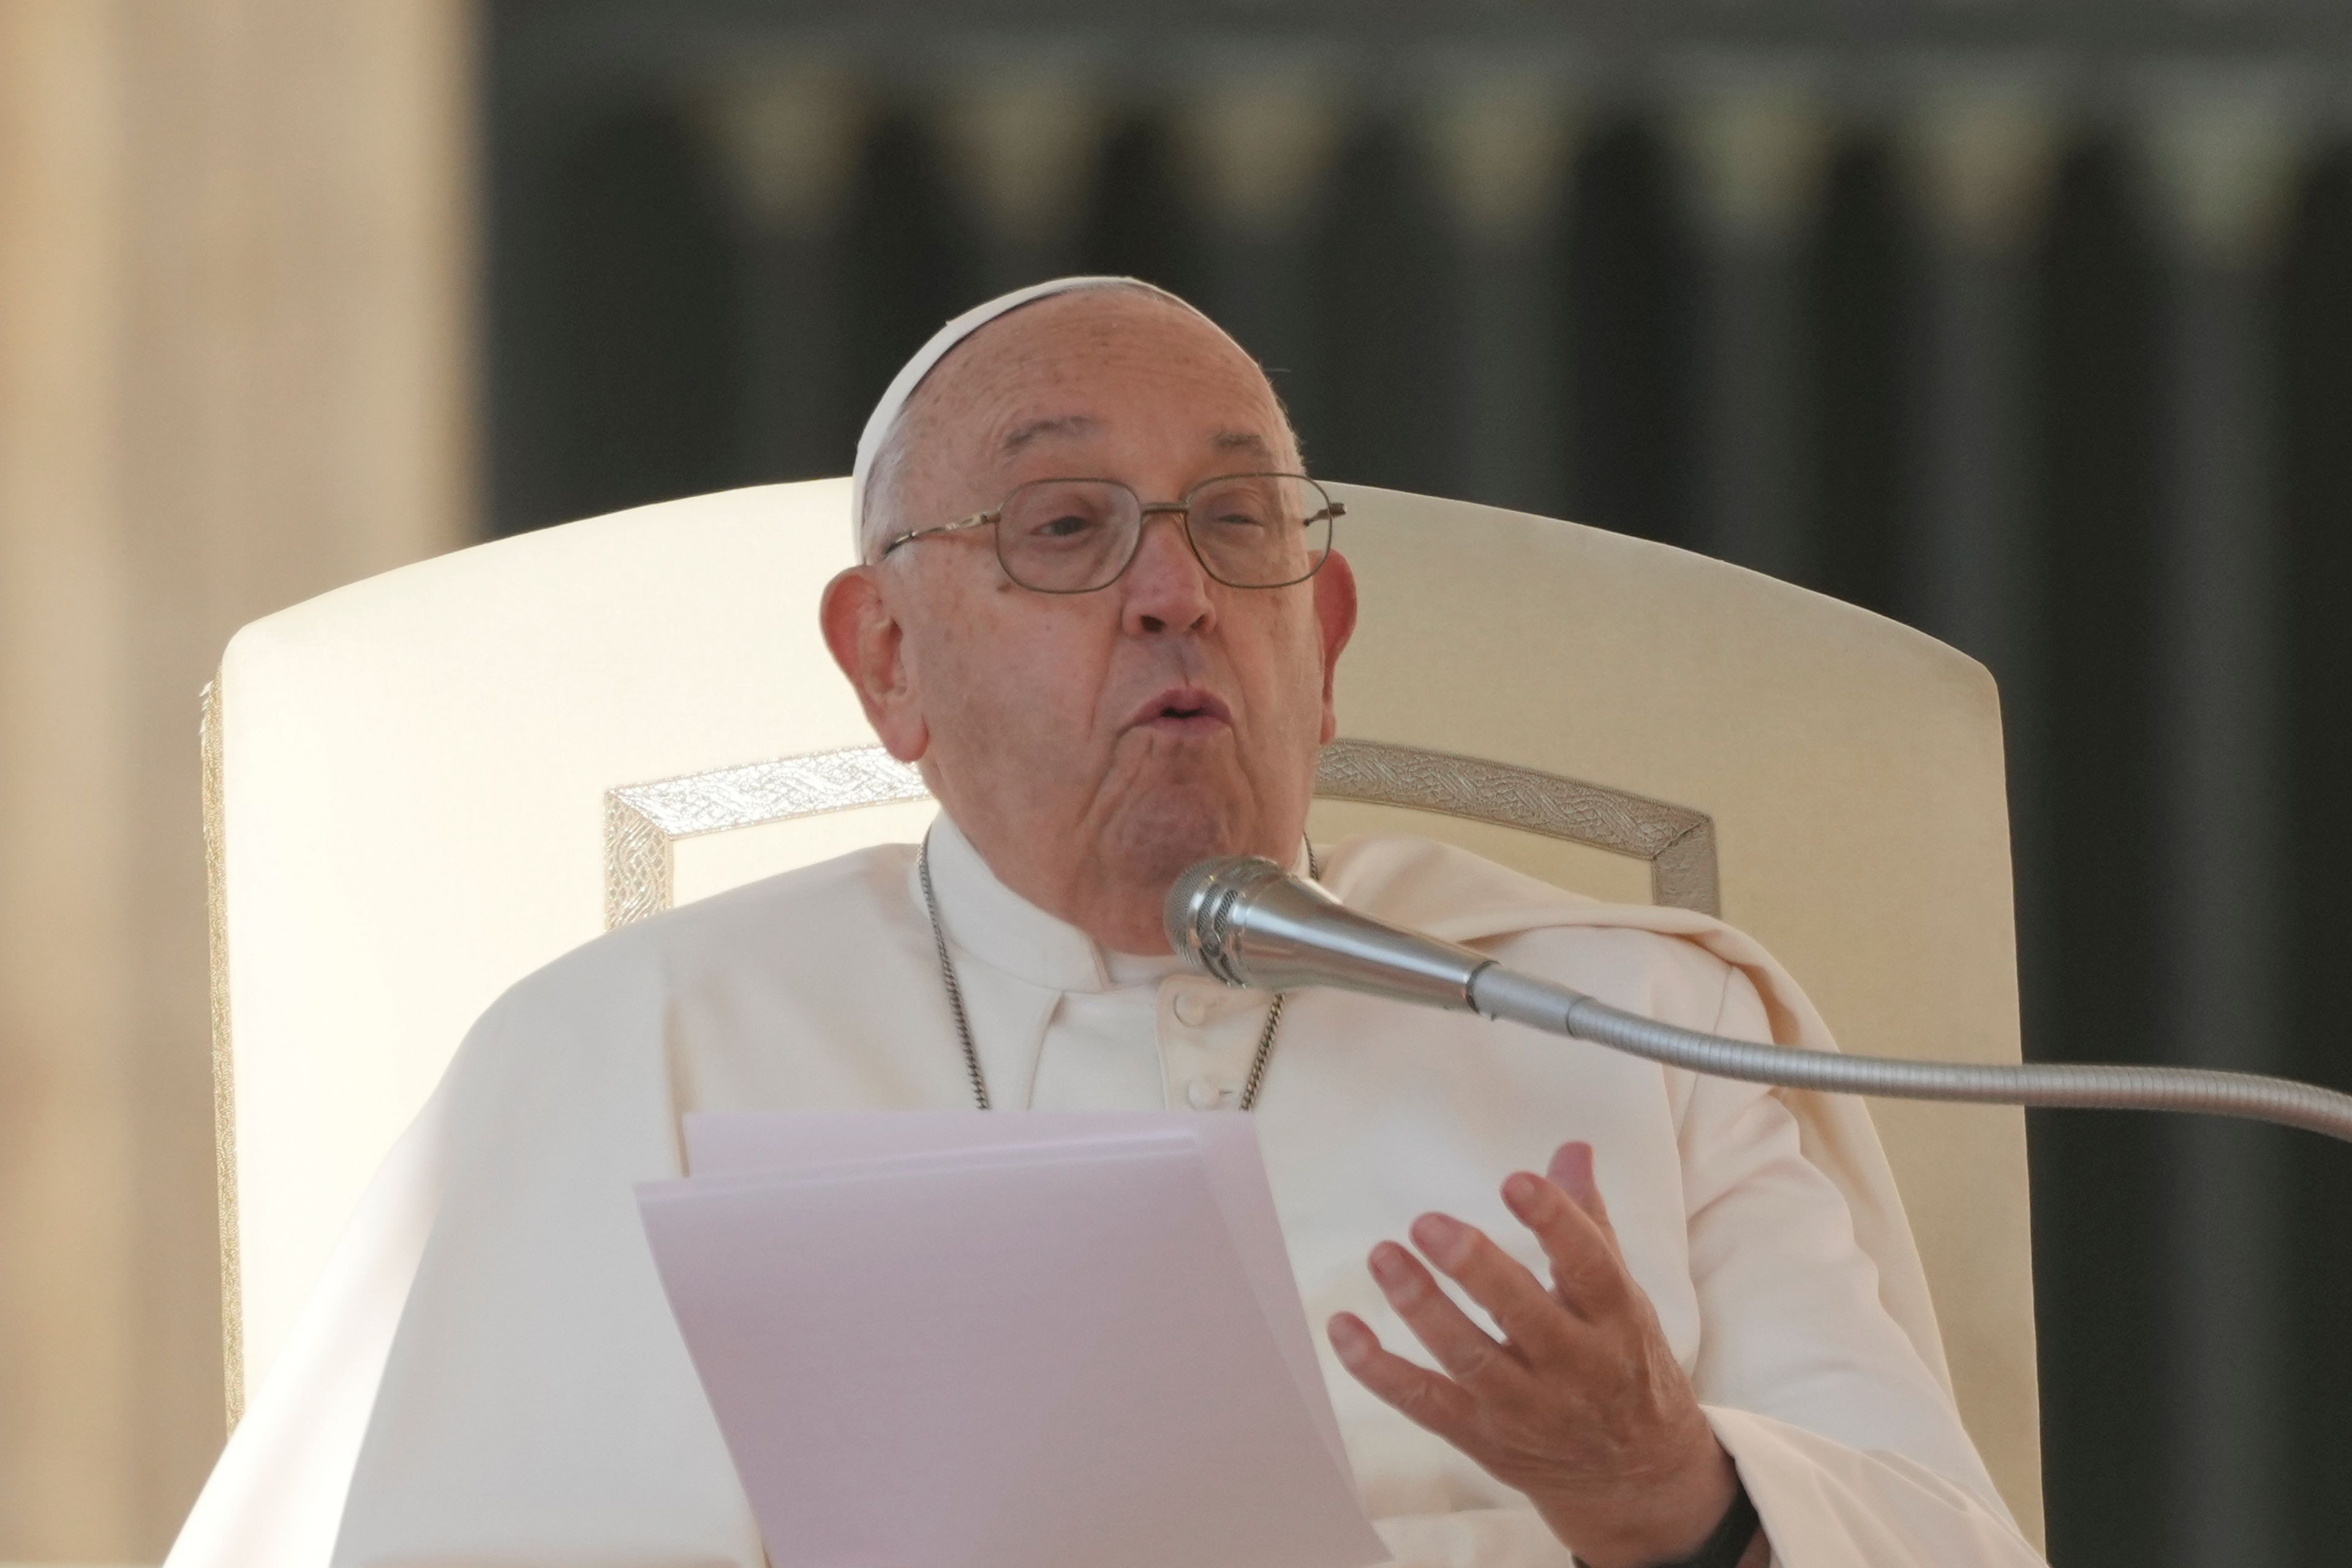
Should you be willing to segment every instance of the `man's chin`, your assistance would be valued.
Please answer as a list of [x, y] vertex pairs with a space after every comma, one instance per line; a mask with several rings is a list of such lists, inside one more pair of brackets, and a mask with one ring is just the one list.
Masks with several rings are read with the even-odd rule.
[[1195, 750], [1154, 747], [1126, 755], [1098, 799], [1108, 809], [1097, 841], [1108, 874], [1129, 886], [1164, 885], [1203, 858], [1240, 854], [1266, 854], [1287, 862], [1297, 847], [1267, 843], [1269, 794], [1227, 747]]
[[1163, 796], [1153, 800], [1149, 807], [1130, 816], [1108, 839], [1104, 847], [1118, 863], [1124, 878], [1139, 881], [1171, 882], [1181, 872], [1202, 859], [1252, 851], [1242, 812], [1223, 802], [1172, 799]]

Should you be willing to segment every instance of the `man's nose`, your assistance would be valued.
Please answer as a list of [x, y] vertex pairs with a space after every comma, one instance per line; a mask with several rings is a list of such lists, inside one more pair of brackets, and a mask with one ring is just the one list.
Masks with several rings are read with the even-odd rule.
[[1210, 594], [1210, 581], [1186, 535], [1183, 516], [1171, 511], [1152, 511], [1144, 516], [1138, 551], [1124, 578], [1124, 628], [1132, 635], [1155, 635], [1171, 630], [1205, 631], [1213, 623], [1214, 608]]

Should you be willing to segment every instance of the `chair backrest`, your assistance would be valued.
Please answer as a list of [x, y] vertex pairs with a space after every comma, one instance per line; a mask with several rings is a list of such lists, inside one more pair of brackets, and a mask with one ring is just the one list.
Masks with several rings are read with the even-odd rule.
[[[215, 1041], [231, 1408], [263, 1377], [374, 1165], [426, 1096], [469, 1022], [512, 981], [610, 925], [798, 863], [919, 832], [932, 808], [915, 775], [881, 754], [815, 629], [819, 589], [847, 560], [845, 480], [821, 480], [691, 498], [481, 545], [351, 585], [250, 625], [233, 638], [205, 703], [206, 816], [215, 933]], [[1360, 580], [1363, 620], [1339, 678], [1342, 740], [1324, 755], [1311, 830], [1321, 838], [1399, 826], [1447, 838], [1580, 891], [1717, 910], [1763, 941], [1795, 973], [1850, 1048], [2001, 1062], [2019, 1057], [2008, 835], [1997, 698], [1987, 672], [1955, 650], [1871, 614], [1718, 562], [1569, 522], [1362, 487], [1333, 486], [1349, 508], [1339, 542]], [[1933, 1288], [1961, 1411], [2020, 1521], [2039, 1538], [2040, 1477], [2023, 1122], [2019, 1112], [1893, 1103], [1874, 1106]]]

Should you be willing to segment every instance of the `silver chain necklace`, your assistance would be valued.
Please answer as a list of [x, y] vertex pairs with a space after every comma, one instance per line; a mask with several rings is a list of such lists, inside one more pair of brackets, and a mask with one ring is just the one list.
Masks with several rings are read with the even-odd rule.
[[[927, 834], [919, 851], [919, 877], [945, 992], [960, 1041], [976, 1107], [983, 1111], [992, 1109], [992, 1101], [958, 981], [948, 950], [929, 865], [929, 837]], [[1273, 998], [1237, 1107], [1244, 1111], [1254, 1110], [1275, 1046], [1286, 996], [1278, 992]], [[1319, 878], [1319, 864], [1310, 841], [1307, 847], [1310, 877]]]

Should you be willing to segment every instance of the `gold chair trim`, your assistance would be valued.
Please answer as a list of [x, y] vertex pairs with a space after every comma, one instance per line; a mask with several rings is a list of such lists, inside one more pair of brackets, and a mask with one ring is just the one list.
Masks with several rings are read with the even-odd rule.
[[1412, 747], [1340, 739], [1323, 749], [1318, 763], [1315, 793], [1323, 797], [1413, 808], [1510, 827], [1632, 857], [1650, 864], [1654, 902], [1715, 915], [1720, 912], [1714, 824], [1708, 816], [1692, 809], [1536, 770]]
[[245, 1397], [241, 1260], [236, 1130], [236, 1096], [227, 942], [222, 723], [224, 689], [218, 674], [203, 689], [200, 726], [201, 788], [210, 973], [210, 1017], [216, 1194], [221, 1256], [221, 1298], [226, 1415], [231, 1431], [242, 1418]]
[[674, 900], [674, 843], [680, 838], [765, 825], [836, 811], [928, 798], [928, 789], [915, 768], [897, 761], [878, 745], [788, 757], [611, 789], [605, 795], [604, 887], [606, 928], [614, 929], [670, 908]]
[[[1426, 810], [1578, 843], [1647, 861], [1655, 902], [1715, 914], [1720, 906], [1712, 818], [1697, 811], [1551, 773], [1412, 747], [1342, 738], [1323, 749], [1315, 789], [1323, 797]], [[872, 745], [782, 758], [614, 788], [605, 795], [604, 896], [607, 930], [666, 910], [674, 903], [675, 842], [683, 837], [755, 826], [831, 812], [926, 798], [929, 793], [916, 769]]]

